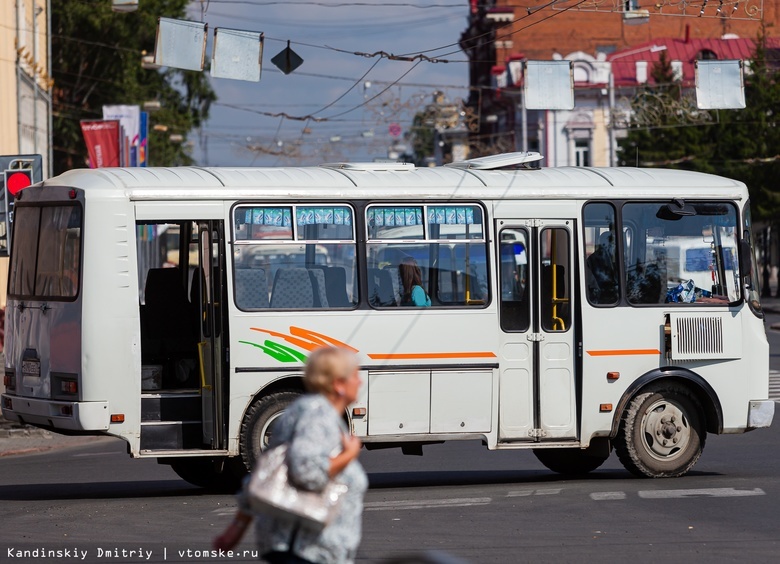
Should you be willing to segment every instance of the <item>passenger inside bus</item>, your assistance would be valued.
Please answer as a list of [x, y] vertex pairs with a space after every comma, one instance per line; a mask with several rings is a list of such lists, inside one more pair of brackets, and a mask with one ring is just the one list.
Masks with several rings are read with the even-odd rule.
[[618, 279], [616, 259], [616, 247], [614, 234], [612, 230], [601, 233], [594, 252], [586, 260], [587, 285], [588, 299], [595, 304], [615, 304], [618, 300]]
[[421, 271], [415, 260], [411, 257], [405, 257], [399, 266], [399, 273], [403, 287], [403, 292], [401, 304], [405, 306], [427, 307], [431, 307], [431, 300], [427, 293], [422, 286], [422, 276]]

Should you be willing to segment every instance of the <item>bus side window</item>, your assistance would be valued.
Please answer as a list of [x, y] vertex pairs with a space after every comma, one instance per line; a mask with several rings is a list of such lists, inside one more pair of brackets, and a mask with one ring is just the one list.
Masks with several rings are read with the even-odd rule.
[[616, 305], [620, 295], [618, 279], [618, 250], [615, 219], [616, 215], [614, 207], [609, 203], [593, 202], [585, 205], [583, 213], [585, 236], [585, 271], [586, 293], [589, 303], [596, 305]]

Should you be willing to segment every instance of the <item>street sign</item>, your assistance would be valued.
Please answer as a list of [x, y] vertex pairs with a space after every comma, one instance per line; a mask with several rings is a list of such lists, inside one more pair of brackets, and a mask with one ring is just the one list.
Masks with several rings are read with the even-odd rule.
[[11, 236], [12, 228], [14, 199], [21, 189], [43, 180], [42, 156], [37, 154], [17, 155], [0, 156], [0, 181], [2, 185], [0, 189], [0, 235], [0, 256], [9, 256], [11, 245]]

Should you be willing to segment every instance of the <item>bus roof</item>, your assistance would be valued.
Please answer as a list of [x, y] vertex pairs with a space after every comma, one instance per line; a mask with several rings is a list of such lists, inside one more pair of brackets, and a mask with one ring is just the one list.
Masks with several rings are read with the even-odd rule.
[[183, 167], [175, 168], [123, 168], [75, 169], [44, 182], [44, 186], [73, 186], [87, 191], [116, 189], [132, 200], [244, 199], [335, 198], [363, 199], [392, 198], [524, 199], [541, 197], [565, 199], [574, 198], [708, 197], [747, 198], [747, 190], [741, 182], [709, 174], [667, 169], [559, 167], [530, 170], [466, 170], [453, 167], [410, 168], [397, 170], [378, 170], [373, 167], [334, 168], [330, 167], [222, 168]]

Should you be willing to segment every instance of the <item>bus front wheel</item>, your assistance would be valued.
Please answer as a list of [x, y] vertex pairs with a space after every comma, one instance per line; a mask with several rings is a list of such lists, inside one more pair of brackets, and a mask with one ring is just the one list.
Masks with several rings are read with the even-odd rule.
[[618, 434], [615, 443], [615, 448], [622, 465], [636, 476], [657, 478], [682, 476], [690, 470], [699, 458], [704, 448], [706, 433], [702, 408], [700, 402], [687, 388], [672, 384], [667, 384], [635, 396], [623, 413]]
[[246, 413], [241, 426], [240, 439], [240, 447], [243, 463], [248, 470], [252, 469], [260, 453], [268, 447], [272, 436], [275, 424], [286, 408], [300, 396], [300, 392], [293, 390], [284, 390], [267, 395], [254, 401]]
[[568, 448], [560, 449], [558, 448], [548, 449], [534, 449], [533, 453], [543, 465], [554, 472], [566, 475], [584, 475], [600, 467], [609, 457], [608, 449], [606, 455], [599, 453], [591, 452], [591, 449]]

